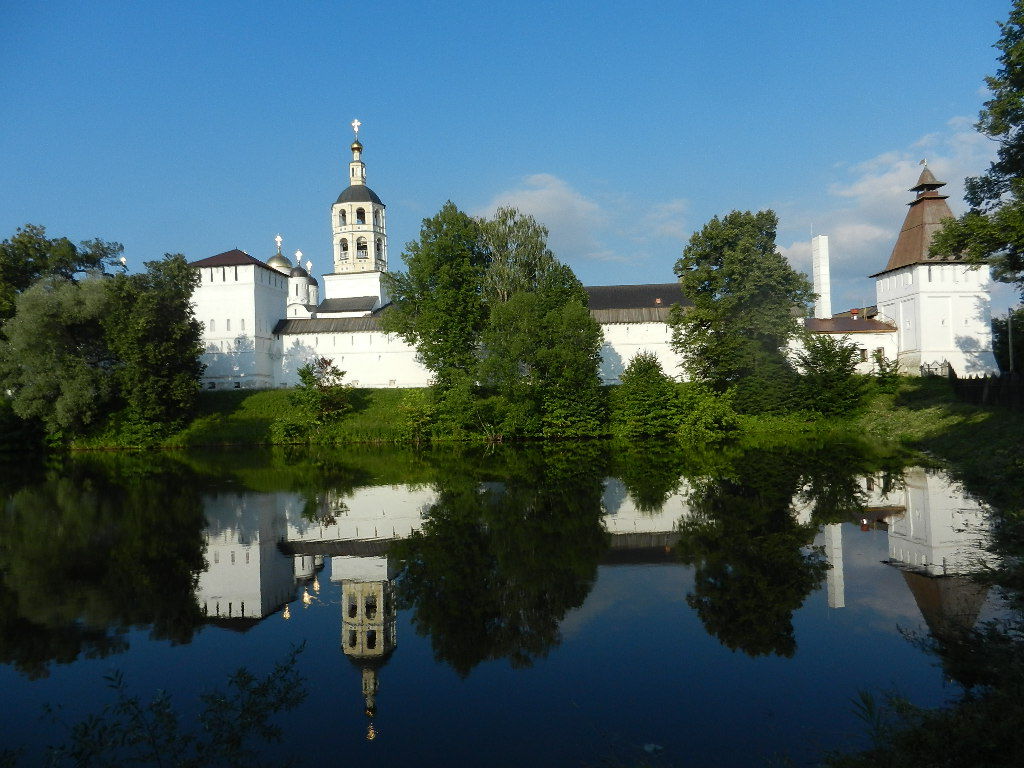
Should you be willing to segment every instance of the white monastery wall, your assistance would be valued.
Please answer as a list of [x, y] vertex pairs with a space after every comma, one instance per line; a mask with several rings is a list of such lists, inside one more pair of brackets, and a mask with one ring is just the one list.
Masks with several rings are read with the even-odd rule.
[[431, 374], [416, 358], [416, 350], [397, 336], [379, 331], [355, 331], [340, 333], [312, 333], [285, 335], [279, 341], [281, 352], [280, 364], [274, 383], [278, 386], [295, 386], [298, 382], [297, 370], [314, 356], [330, 358], [338, 368], [345, 372], [345, 381], [352, 386], [368, 388], [411, 387], [425, 387], [429, 385]]
[[621, 375], [633, 357], [640, 352], [651, 352], [656, 355], [665, 373], [679, 380], [683, 379], [682, 363], [683, 358], [671, 348], [671, 328], [664, 322], [644, 322], [642, 323], [605, 323], [601, 325], [604, 340], [601, 350], [600, 376], [604, 384], [619, 384]]

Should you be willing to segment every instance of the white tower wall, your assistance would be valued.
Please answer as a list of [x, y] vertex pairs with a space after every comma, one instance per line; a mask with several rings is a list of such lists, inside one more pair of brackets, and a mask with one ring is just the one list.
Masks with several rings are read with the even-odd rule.
[[827, 235], [819, 235], [812, 238], [811, 243], [813, 283], [814, 291], [818, 297], [815, 303], [815, 317], [823, 319], [832, 318], [832, 309], [830, 291], [829, 243]]

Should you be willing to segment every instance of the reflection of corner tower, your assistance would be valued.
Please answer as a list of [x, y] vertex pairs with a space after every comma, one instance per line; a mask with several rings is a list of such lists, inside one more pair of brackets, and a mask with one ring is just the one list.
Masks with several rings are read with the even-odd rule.
[[[393, 580], [397, 573], [386, 556], [376, 557], [336, 557], [332, 559], [332, 580], [342, 582], [342, 630], [341, 643], [343, 652], [362, 672], [362, 687], [366, 716], [373, 718], [376, 713], [376, 694], [379, 684], [377, 673], [390, 657], [396, 646], [396, 622], [397, 614], [394, 597]], [[373, 734], [372, 723], [368, 733]]]
[[926, 166], [911, 191], [916, 193], [885, 269], [871, 276], [876, 279], [876, 299], [879, 314], [897, 326], [900, 368], [904, 373], [918, 374], [920, 365], [933, 365], [948, 361], [959, 375], [997, 372], [991, 346], [989, 294], [988, 290], [989, 272], [987, 268], [971, 269], [959, 255], [931, 255], [929, 251], [933, 236], [945, 220], [953, 217], [945, 196], [937, 191], [946, 184], [938, 180]]
[[387, 270], [385, 206], [376, 193], [366, 185], [366, 169], [362, 157], [363, 146], [358, 138], [359, 121], [353, 121], [356, 135], [351, 145], [352, 159], [349, 165], [348, 186], [341, 192], [331, 211], [333, 242], [333, 273], [325, 276], [325, 299], [376, 297], [377, 303], [373, 310], [386, 303], [386, 297], [382, 290], [380, 275]]

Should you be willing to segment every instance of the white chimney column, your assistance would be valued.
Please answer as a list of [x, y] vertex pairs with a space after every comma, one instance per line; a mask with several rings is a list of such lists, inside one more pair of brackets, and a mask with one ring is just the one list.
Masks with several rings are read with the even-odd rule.
[[830, 319], [832, 315], [830, 289], [829, 256], [828, 235], [819, 235], [812, 238], [811, 245], [813, 288], [818, 297], [815, 304], [815, 318]]

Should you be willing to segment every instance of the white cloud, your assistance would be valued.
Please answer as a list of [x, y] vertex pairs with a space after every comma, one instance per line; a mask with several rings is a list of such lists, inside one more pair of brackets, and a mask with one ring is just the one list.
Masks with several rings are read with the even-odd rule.
[[504, 191], [495, 196], [481, 213], [487, 215], [491, 214], [499, 207], [510, 206], [533, 216], [550, 230], [549, 245], [555, 253], [567, 257], [599, 258], [603, 250], [594, 233], [601, 228], [608, 217], [600, 204], [571, 187], [567, 182], [551, 174], [541, 173], [525, 177], [520, 187]]
[[686, 228], [686, 220], [685, 216], [689, 208], [689, 200], [679, 198], [655, 205], [645, 217], [645, 229], [655, 235], [660, 237], [673, 238], [681, 241], [686, 238], [689, 233]]
[[[491, 215], [499, 207], [510, 206], [533, 216], [549, 229], [549, 245], [558, 257], [570, 263], [581, 260], [595, 262], [639, 263], [649, 258], [650, 242], [670, 238], [675, 248], [686, 236], [685, 217], [689, 201], [676, 198], [649, 207], [632, 198], [604, 198], [586, 195], [558, 176], [546, 172], [525, 177], [518, 186], [498, 193], [477, 215]], [[643, 222], [639, 232], [623, 223]]]

